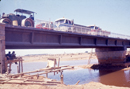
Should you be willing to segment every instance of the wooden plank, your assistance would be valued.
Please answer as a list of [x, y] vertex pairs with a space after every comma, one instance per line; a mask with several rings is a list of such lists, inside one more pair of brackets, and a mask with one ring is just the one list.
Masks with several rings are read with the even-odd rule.
[[63, 75], [62, 74], [60, 75], [61, 79], [61, 84], [63, 84]]
[[[34, 80], [30, 79], [31, 80], [25, 79], [14, 79], [16, 78], [12, 79], [0, 79], [0, 84], [32, 84], [45, 85], [52, 85], [61, 84], [61, 82], [59, 81], [48, 81], [40, 80], [36, 80], [32, 79]], [[17, 80], [17, 83], [16, 81]]]
[[7, 64], [11, 62], [11, 63], [20, 62], [18, 61], [23, 61], [23, 59], [21, 59], [17, 58], [19, 59], [10, 60], [6, 60], [6, 62]]
[[16, 74], [8, 75], [8, 77], [13, 76], [17, 76], [25, 74], [33, 73], [37, 72], [41, 72], [47, 70], [60, 69], [62, 67], [68, 67], [68, 65], [66, 65], [62, 66], [53, 68], [45, 68], [33, 71], [21, 73]]
[[79, 79], [79, 81], [74, 85], [78, 85], [80, 81]]
[[17, 73], [19, 73], [19, 65], [17, 65]]
[[9, 63], [9, 74], [11, 71], [11, 63]]
[[60, 57], [58, 60], [58, 68], [60, 64]]
[[21, 61], [21, 71], [23, 74], [23, 61]]
[[40, 82], [42, 83], [37, 82], [39, 83], [34, 82], [36, 83], [28, 82], [29, 83], [23, 82], [9, 82], [3, 81], [5, 82], [0, 82], [0, 84], [22, 84], [29, 85], [27, 84], [34, 85], [32, 84], [41, 85], [57, 85], [57, 83], [44, 83]]
[[20, 74], [20, 60], [19, 63], [19, 71], [18, 71]]
[[[72, 66], [70, 67], [60, 69], [52, 70], [48, 70], [47, 72], [39, 73], [38, 75], [46, 74], [51, 73], [49, 72], [53, 72], [62, 71], [68, 69], [72, 69], [74, 67]], [[37, 75], [38, 74], [36, 74], [32, 75], [24, 76], [24, 79], [26, 77], [37, 76]]]
[[[43, 79], [44, 80], [31, 79], [27, 79], [21, 78], [23, 79], [13, 78], [9, 79], [12, 80], [18, 80], [26, 82], [26, 81], [33, 82], [40, 82], [53, 83], [59, 83], [60, 84], [62, 82], [58, 81], [46, 81]], [[5, 81], [7, 79], [0, 79], [0, 81]]]

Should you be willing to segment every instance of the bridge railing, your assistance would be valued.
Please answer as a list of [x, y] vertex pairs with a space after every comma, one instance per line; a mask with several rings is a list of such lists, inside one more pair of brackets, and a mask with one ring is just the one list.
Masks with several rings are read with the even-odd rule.
[[123, 39], [130, 39], [130, 36], [125, 35], [116, 33], [114, 33], [110, 32], [112, 33], [108, 36], [110, 37]]
[[88, 28], [87, 26], [85, 27], [86, 26], [81, 26], [69, 25], [65, 24], [61, 24], [59, 25], [63, 25], [55, 28], [54, 29], [54, 30], [61, 31], [69, 32], [76, 33], [84, 34], [93, 35], [101, 36], [108, 37], [118, 38], [125, 39], [130, 39], [130, 36], [120, 34], [116, 33], [113, 33], [108, 31], [95, 29]]

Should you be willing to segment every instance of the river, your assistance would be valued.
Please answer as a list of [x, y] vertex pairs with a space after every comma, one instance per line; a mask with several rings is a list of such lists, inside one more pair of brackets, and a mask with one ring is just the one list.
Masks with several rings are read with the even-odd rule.
[[[86, 69], [79, 68], [75, 70], [65, 70], [63, 71], [64, 79], [64, 83], [67, 85], [72, 85], [78, 82], [79, 81], [80, 81], [79, 84], [83, 84], [91, 82], [91, 81], [98, 82], [108, 85], [121, 86], [126, 87], [130, 87], [130, 70], [110, 70], [109, 68], [104, 70], [100, 70]], [[29, 63], [25, 63], [23, 64], [23, 68], [24, 72], [31, 71], [42, 68], [45, 68], [47, 64], [47, 62], [33, 62]], [[61, 60], [60, 65], [68, 65], [72, 66], [79, 65], [87, 65], [88, 61], [89, 60], [77, 60], [73, 61], [62, 61]], [[52, 79], [60, 80], [60, 73], [55, 75], [53, 74], [55, 73], [50, 73], [49, 72], [48, 77]], [[15, 64], [12, 64], [12, 71], [11, 73], [15, 74], [17, 70], [16, 68], [17, 68]], [[99, 62], [95, 59], [92, 59], [91, 62], [91, 64], [94, 64]], [[45, 76], [44, 74], [43, 76]]]

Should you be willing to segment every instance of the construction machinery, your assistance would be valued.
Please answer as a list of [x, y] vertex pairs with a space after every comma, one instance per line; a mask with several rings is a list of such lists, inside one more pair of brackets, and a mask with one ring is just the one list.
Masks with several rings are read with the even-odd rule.
[[[20, 26], [33, 27], [34, 27], [34, 14], [35, 12], [27, 10], [21, 9], [17, 9], [13, 12], [16, 12], [16, 14], [10, 13], [11, 14], [7, 14], [3, 13], [2, 18], [0, 18], [0, 23], [3, 23], [11, 25]], [[28, 16], [27, 18], [27, 15], [30, 15], [30, 17]]]

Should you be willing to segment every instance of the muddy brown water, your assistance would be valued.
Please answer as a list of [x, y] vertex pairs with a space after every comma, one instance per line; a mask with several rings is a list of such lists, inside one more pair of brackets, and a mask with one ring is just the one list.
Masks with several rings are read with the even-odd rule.
[[[108, 69], [99, 70], [87, 69], [77, 68], [79, 69], [73, 70], [66, 70], [63, 72], [64, 78], [64, 83], [68, 85], [72, 85], [78, 83], [76, 82], [80, 81], [79, 84], [83, 84], [91, 82], [91, 81], [98, 82], [102, 83], [106, 85], [112, 85], [117, 86], [130, 87], [130, 70], [112, 70], [108, 68]], [[30, 63], [24, 63], [24, 72], [31, 71], [42, 68], [45, 68], [47, 64], [47, 62], [34, 62]], [[75, 61], [61, 61], [61, 65], [74, 65], [72, 66], [79, 65], [86, 65], [88, 61], [86, 60], [77, 60]], [[60, 73], [55, 75], [55, 77], [53, 73], [49, 73], [48, 76], [49, 78], [53, 79], [60, 80]], [[17, 68], [15, 64], [13, 64], [12, 67], [12, 72], [10, 73], [16, 73], [17, 69], [15, 68]], [[90, 62], [93, 64], [97, 63], [99, 62], [95, 59], [94, 59]], [[43, 76], [45, 76], [44, 74]]]

